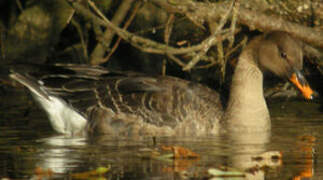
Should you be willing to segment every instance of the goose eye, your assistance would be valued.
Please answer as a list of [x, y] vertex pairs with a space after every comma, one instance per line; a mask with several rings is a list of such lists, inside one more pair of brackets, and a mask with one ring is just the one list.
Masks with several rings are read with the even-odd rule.
[[285, 52], [283, 52], [280, 54], [282, 58], [286, 59], [287, 55]]

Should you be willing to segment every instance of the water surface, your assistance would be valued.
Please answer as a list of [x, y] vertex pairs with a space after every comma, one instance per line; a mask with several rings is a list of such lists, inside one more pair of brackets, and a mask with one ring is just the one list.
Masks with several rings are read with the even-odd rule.
[[[262, 134], [240, 135], [244, 142], [237, 140], [229, 140], [223, 137], [214, 137], [196, 138], [192, 137], [182, 138], [166, 138], [118, 139], [104, 136], [92, 138], [72, 138], [59, 135], [52, 130], [45, 115], [24, 91], [2, 93], [3, 101], [0, 106], [0, 178], [21, 179], [44, 179], [48, 178], [59, 179], [73, 179], [77, 178], [76, 174], [88, 173], [98, 168], [110, 169], [101, 175], [95, 174], [86, 178], [100, 179], [217, 179], [209, 172], [210, 170], [229, 169], [229, 176], [234, 176], [234, 172], [240, 172], [244, 174], [245, 178], [238, 176], [223, 179], [307, 179], [323, 179], [322, 139], [323, 135], [323, 116], [318, 104], [301, 101], [286, 101], [270, 104], [270, 109], [272, 116], [272, 130], [271, 134], [266, 133]], [[156, 155], [152, 159], [150, 153], [159, 153], [161, 146], [182, 146], [200, 155], [200, 158], [184, 159], [160, 158]], [[278, 154], [283, 154], [281, 159], [273, 157]]]

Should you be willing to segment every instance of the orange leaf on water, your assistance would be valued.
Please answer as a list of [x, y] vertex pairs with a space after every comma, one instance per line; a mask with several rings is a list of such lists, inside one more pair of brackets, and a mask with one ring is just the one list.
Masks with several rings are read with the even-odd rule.
[[199, 158], [200, 156], [200, 155], [186, 148], [179, 146], [161, 146], [161, 149], [164, 151], [172, 151], [174, 153], [174, 157], [175, 159], [184, 158]]
[[35, 179], [43, 179], [52, 177], [54, 173], [51, 169], [44, 170], [44, 169], [40, 167], [36, 167], [34, 170], [34, 173], [37, 178]]

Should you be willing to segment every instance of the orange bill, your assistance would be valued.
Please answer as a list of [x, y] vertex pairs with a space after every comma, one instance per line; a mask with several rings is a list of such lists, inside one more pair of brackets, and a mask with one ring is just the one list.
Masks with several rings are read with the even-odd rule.
[[[314, 93], [313, 91], [308, 84], [305, 79], [302, 75], [300, 76], [299, 76], [295, 73], [293, 73], [289, 80], [298, 88], [306, 99], [313, 99], [313, 95]], [[301, 79], [299, 78], [303, 78], [304, 79]]]

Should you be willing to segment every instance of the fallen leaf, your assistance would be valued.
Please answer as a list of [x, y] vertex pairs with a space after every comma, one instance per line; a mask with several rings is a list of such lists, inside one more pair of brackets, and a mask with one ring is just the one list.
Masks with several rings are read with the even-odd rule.
[[193, 152], [190, 150], [180, 146], [161, 146], [161, 149], [164, 151], [172, 151], [174, 153], [174, 157], [175, 159], [184, 158], [199, 158], [200, 156], [200, 155], [194, 152]]
[[213, 176], [218, 177], [245, 177], [245, 174], [242, 172], [233, 170], [227, 171], [213, 168], [209, 168], [211, 169], [208, 169], [208, 173]]
[[76, 173], [71, 174], [71, 177], [77, 179], [89, 179], [90, 177], [94, 177], [101, 176], [109, 171], [111, 167], [110, 166], [110, 165], [106, 167], [98, 167], [97, 169], [84, 172]]
[[38, 180], [39, 179], [44, 179], [52, 177], [54, 173], [53, 172], [51, 169], [44, 170], [44, 169], [40, 167], [36, 167], [34, 170], [34, 173]]

